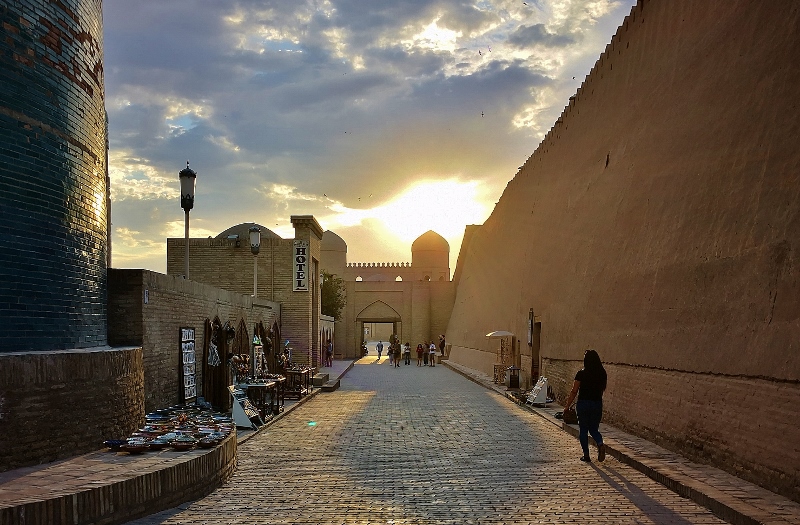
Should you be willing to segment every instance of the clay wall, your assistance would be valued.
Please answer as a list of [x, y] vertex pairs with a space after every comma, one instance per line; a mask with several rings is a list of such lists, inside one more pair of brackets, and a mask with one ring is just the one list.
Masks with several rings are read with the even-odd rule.
[[746, 1], [652, 1], [635, 6], [555, 125], [507, 187], [487, 222], [475, 230], [459, 259], [459, 284], [447, 335], [452, 346], [451, 359], [489, 369], [494, 359], [484, 334], [497, 328], [512, 331], [526, 344], [529, 309], [541, 320], [540, 351], [543, 371], [563, 400], [585, 348], [596, 348], [609, 368], [606, 419], [694, 458], [712, 463], [799, 501], [800, 429], [793, 421], [800, 398], [800, 150], [796, 145], [800, 130], [800, 68], [795, 57], [800, 56], [799, 11], [795, 6]]

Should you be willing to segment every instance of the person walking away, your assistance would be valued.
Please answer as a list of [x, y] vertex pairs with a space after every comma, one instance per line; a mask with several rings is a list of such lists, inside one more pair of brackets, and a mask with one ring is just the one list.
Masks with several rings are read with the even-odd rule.
[[422, 366], [423, 354], [423, 347], [421, 343], [419, 343], [417, 347], [417, 366]]
[[445, 357], [445, 344], [446, 346], [445, 339], [445, 335], [443, 334], [439, 336], [439, 348], [442, 359], [446, 358]]
[[329, 341], [327, 345], [326, 352], [326, 366], [328, 367], [332, 367], [333, 353], [333, 345], [332, 341]]
[[410, 343], [406, 342], [404, 346], [404, 359], [405, 365], [410, 365], [410, 354], [411, 356]]
[[430, 365], [431, 367], [435, 366], [435, 362], [436, 358], [435, 354], [436, 350], [436, 346], [434, 342], [432, 341], [431, 340], [429, 347], [429, 357]]
[[394, 355], [393, 348], [393, 343], [390, 342], [387, 350], [387, 354], [389, 359], [389, 365], [393, 364], [393, 353]]
[[584, 367], [578, 371], [573, 382], [573, 386], [566, 403], [566, 407], [570, 407], [577, 394], [577, 405], [576, 409], [579, 426], [579, 439], [583, 454], [580, 461], [591, 462], [588, 443], [588, 435], [591, 435], [598, 447], [598, 461], [604, 461], [606, 452], [602, 437], [599, 431], [599, 426], [602, 416], [602, 396], [607, 386], [607, 374], [597, 352], [589, 348], [584, 355]]
[[380, 342], [376, 345], [376, 349], [378, 356], [378, 360], [380, 360], [382, 353], [383, 349], [383, 345], [382, 341], [378, 341]]
[[428, 342], [426, 341], [422, 343], [423, 349], [423, 362], [424, 366], [428, 366], [428, 359], [429, 355], [428, 348]]
[[394, 343], [394, 361], [395, 367], [399, 367], [400, 365], [401, 353], [401, 345], [399, 341]]

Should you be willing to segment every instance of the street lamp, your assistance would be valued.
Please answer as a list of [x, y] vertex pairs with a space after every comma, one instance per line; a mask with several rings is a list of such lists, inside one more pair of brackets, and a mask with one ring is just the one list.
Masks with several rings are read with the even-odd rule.
[[184, 273], [184, 278], [189, 280], [189, 211], [193, 208], [195, 192], [196, 178], [196, 173], [189, 168], [189, 162], [187, 159], [187, 167], [179, 172], [179, 176], [181, 188], [181, 206], [185, 212], [185, 250]]
[[257, 297], [257, 256], [259, 252], [260, 246], [260, 239], [261, 235], [260, 230], [257, 226], [253, 226], [249, 228], [250, 241], [250, 245], [251, 251], [254, 256], [254, 273], [253, 296], [254, 298]]

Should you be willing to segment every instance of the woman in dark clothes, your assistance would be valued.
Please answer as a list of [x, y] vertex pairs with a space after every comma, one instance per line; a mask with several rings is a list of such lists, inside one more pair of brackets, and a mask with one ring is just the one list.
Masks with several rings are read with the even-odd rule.
[[579, 440], [584, 454], [580, 459], [585, 462], [591, 462], [588, 443], [588, 433], [592, 436], [598, 448], [598, 461], [602, 462], [605, 458], [605, 449], [602, 437], [599, 431], [599, 426], [602, 416], [602, 397], [607, 385], [607, 374], [596, 351], [590, 349], [585, 352], [584, 359], [584, 368], [577, 372], [573, 385], [565, 406], [570, 407], [577, 394], [577, 405], [576, 409], [579, 425]]

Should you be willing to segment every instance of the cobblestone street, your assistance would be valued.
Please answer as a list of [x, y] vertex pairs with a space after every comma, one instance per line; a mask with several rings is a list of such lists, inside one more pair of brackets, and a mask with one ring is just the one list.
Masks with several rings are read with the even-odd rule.
[[373, 355], [358, 361], [342, 380], [339, 391], [318, 395], [239, 446], [239, 468], [230, 482], [202, 500], [135, 521], [129, 525], [182, 524], [358, 524], [609, 523], [707, 524], [723, 522], [706, 510], [610, 457], [603, 463], [580, 463], [579, 442], [558, 428], [444, 366], [426, 367], [407, 366], [391, 367], [385, 357], [378, 363]]

